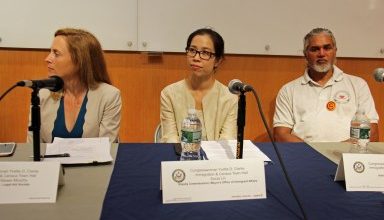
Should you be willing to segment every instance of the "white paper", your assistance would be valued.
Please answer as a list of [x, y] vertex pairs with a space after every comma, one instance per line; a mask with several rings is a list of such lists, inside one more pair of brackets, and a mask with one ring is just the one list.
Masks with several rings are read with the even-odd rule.
[[56, 162], [0, 162], [0, 204], [29, 203], [52, 203], [56, 202], [57, 191], [59, 182], [59, 178], [63, 178], [60, 163]]
[[163, 203], [183, 203], [209, 201], [239, 200], [254, 199], [261, 199], [266, 198], [266, 192], [264, 164], [262, 160], [253, 158], [255, 159], [227, 160], [207, 160], [185, 161], [163, 161], [161, 164], [161, 179], [163, 194]]
[[[221, 141], [202, 141], [201, 145], [207, 156], [208, 160], [227, 159], [236, 159], [236, 150], [237, 140], [223, 140]], [[263, 153], [260, 149], [249, 140], [244, 140], [243, 145], [243, 157], [244, 159], [249, 158], [259, 158], [264, 161], [266, 162], [270, 162], [271, 161], [268, 156]]]
[[[384, 154], [360, 154], [344, 153], [342, 156], [343, 163], [338, 164], [344, 167], [344, 174], [346, 186], [346, 191], [371, 191], [384, 192]], [[338, 171], [342, 173], [342, 170]]]
[[100, 163], [109, 162], [113, 160], [110, 152], [111, 145], [108, 137], [94, 138], [69, 138], [65, 139], [55, 137], [53, 144], [47, 144], [46, 153], [44, 154], [48, 155], [69, 153], [70, 157], [62, 157], [48, 158], [44, 158], [44, 161], [58, 161], [64, 164], [73, 164], [96, 163]]
[[343, 181], [345, 180], [344, 169], [343, 157], [341, 157], [340, 161], [339, 161], [335, 176], [334, 181]]

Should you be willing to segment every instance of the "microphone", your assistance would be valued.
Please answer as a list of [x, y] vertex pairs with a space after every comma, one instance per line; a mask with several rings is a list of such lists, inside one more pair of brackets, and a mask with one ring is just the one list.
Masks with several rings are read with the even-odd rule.
[[234, 94], [238, 94], [248, 92], [253, 90], [252, 86], [242, 83], [241, 81], [237, 79], [234, 79], [230, 81], [228, 85], [229, 91]]
[[243, 157], [243, 150], [244, 130], [245, 125], [246, 107], [246, 103], [245, 92], [252, 91], [254, 91], [252, 87], [252, 86], [244, 84], [240, 80], [236, 79], [234, 79], [229, 82], [228, 87], [230, 92], [234, 94], [239, 95], [238, 103], [237, 122], [237, 140], [236, 155], [236, 159], [242, 159]]
[[379, 82], [383, 82], [384, 80], [384, 68], [376, 68], [373, 73], [373, 75], [376, 81]]
[[62, 89], [64, 84], [63, 80], [58, 76], [54, 75], [52, 77], [51, 75], [48, 79], [38, 80], [25, 80], [17, 82], [16, 86], [35, 88], [39, 89], [43, 88], [46, 88], [53, 92], [56, 92]]

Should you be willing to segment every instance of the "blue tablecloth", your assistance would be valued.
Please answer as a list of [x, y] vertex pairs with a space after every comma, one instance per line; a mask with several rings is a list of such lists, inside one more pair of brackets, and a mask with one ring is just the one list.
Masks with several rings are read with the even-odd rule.
[[[179, 204], [162, 204], [162, 195], [160, 189], [160, 162], [177, 160], [172, 144], [120, 144], [113, 172], [103, 205], [101, 219], [221, 219], [302, 219], [299, 208], [290, 191], [271, 143], [257, 143], [258, 147], [275, 162], [265, 167], [267, 192], [267, 199], [235, 201], [206, 202]], [[309, 219], [384, 219], [384, 194], [380, 193], [354, 192], [346, 192], [344, 182], [333, 182], [333, 176], [336, 170], [336, 165], [304, 143], [283, 143], [278, 145], [289, 175], [301, 201]]]

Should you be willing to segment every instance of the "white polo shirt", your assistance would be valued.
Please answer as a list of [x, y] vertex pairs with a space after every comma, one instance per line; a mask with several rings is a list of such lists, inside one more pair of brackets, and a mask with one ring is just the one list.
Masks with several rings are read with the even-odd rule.
[[367, 83], [362, 78], [344, 73], [337, 67], [333, 65], [334, 71], [332, 78], [322, 87], [311, 79], [306, 69], [303, 76], [284, 85], [280, 90], [276, 99], [276, 105], [273, 123], [273, 127], [287, 127], [292, 129], [292, 133], [307, 142], [337, 142], [349, 139], [350, 135], [350, 122], [359, 108], [364, 111], [372, 123], [377, 123], [379, 118]]

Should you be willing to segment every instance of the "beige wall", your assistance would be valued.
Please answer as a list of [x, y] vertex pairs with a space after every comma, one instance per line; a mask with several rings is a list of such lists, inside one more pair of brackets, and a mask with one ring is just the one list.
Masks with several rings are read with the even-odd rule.
[[[162, 88], [171, 83], [183, 78], [187, 70], [185, 54], [173, 53], [166, 53], [161, 56], [150, 56], [140, 53], [118, 52], [105, 52], [109, 71], [114, 85], [121, 90], [123, 99], [123, 111], [120, 135], [122, 142], [153, 142], [153, 132], [159, 121], [159, 95]], [[227, 55], [225, 61], [217, 73], [217, 78], [224, 84], [235, 78], [252, 85], [258, 93], [262, 103], [264, 113], [271, 127], [274, 108], [274, 102], [277, 92], [283, 84], [301, 75], [304, 68], [304, 61], [302, 57], [243, 55]], [[16, 50], [0, 49], [0, 93], [2, 93], [17, 81], [25, 79], [41, 79], [47, 77], [44, 59], [48, 52], [44, 50]], [[11, 141], [24, 142], [26, 138], [27, 124], [31, 90], [27, 88], [16, 88], [0, 102], [0, 142]], [[371, 73], [375, 68], [384, 66], [384, 59], [378, 59], [338, 58], [338, 66], [346, 72], [357, 75], [367, 80], [374, 98], [379, 115], [383, 117], [384, 109], [384, 85], [374, 81]], [[247, 110], [245, 133], [245, 138], [258, 141], [268, 141], [255, 101], [250, 92], [247, 96]], [[383, 119], [379, 123], [380, 140], [384, 142]]]

